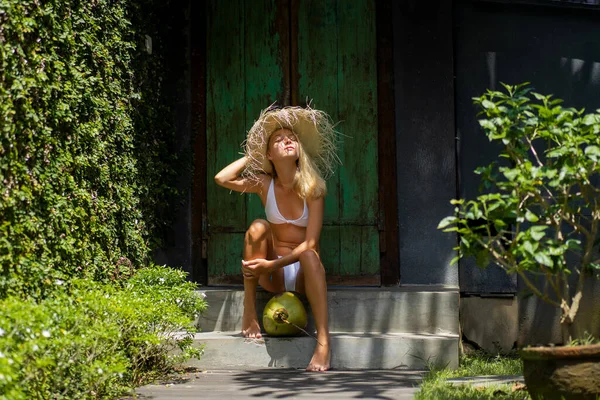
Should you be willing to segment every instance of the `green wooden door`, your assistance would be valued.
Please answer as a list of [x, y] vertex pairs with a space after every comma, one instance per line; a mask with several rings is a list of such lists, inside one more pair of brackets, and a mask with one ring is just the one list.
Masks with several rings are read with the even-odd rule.
[[343, 164], [328, 182], [324, 226], [320, 242], [322, 258], [330, 284], [353, 285], [379, 285], [379, 226], [377, 131], [377, 92], [374, 0], [314, 0], [262, 0], [210, 0], [207, 7], [207, 99], [206, 104], [207, 150], [207, 260], [209, 284], [241, 283], [240, 269], [244, 232], [253, 219], [265, 217], [258, 196], [233, 193], [214, 184], [212, 177], [227, 164], [240, 157], [240, 145], [260, 110], [275, 102], [288, 106], [295, 99], [312, 99], [312, 107], [327, 111], [335, 121], [339, 121], [338, 130], [343, 134], [339, 154]]

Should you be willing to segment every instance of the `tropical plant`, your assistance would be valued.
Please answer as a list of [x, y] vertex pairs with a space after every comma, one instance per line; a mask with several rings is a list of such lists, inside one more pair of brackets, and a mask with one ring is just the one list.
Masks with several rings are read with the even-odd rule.
[[564, 343], [570, 342], [574, 336], [572, 326], [581, 303], [586, 279], [597, 276], [600, 269], [600, 259], [597, 252], [600, 223], [600, 111], [590, 113], [561, 106], [562, 100], [535, 92], [525, 83], [516, 86], [504, 85], [505, 92], [489, 90], [473, 101], [482, 108], [479, 122], [490, 141], [501, 145], [499, 159], [475, 171], [481, 178], [480, 195], [474, 200], [461, 199], [451, 201], [456, 206], [454, 215], [443, 219], [437, 227], [447, 232], [455, 232], [459, 235], [458, 254], [453, 263], [464, 257], [475, 256], [478, 265], [483, 267], [493, 263], [510, 274], [518, 274], [530, 292], [561, 310], [561, 326]]

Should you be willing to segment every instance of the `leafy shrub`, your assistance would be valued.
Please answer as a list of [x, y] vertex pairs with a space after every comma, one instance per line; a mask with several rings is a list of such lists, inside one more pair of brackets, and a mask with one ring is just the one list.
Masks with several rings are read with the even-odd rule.
[[[166, 69], [163, 55], [164, 17], [169, 2], [160, 0], [94, 1], [64, 0], [3, 0], [0, 4], [0, 297], [22, 293], [42, 298], [56, 279], [66, 280], [73, 276], [106, 280], [111, 277], [119, 259], [124, 257], [137, 267], [148, 264], [150, 249], [159, 232], [169, 221], [165, 207], [174, 192], [171, 183], [175, 174], [173, 156], [167, 156], [174, 137], [161, 84]], [[154, 38], [152, 55], [145, 51], [145, 34]]]
[[[199, 357], [202, 351], [191, 346], [190, 336], [194, 331], [194, 317], [206, 308], [205, 300], [194, 290], [195, 285], [186, 281], [184, 272], [163, 267], [154, 266], [141, 270], [121, 286], [102, 284], [89, 280], [75, 279], [68, 283], [62, 283], [63, 289], [55, 291], [44, 300], [39, 301], [8, 297], [0, 302], [0, 399], [23, 399], [38, 398], [71, 399], [111, 398], [126, 392], [133, 386], [142, 384], [169, 370], [173, 365], [190, 357]], [[178, 355], [174, 355], [173, 349], [179, 349]]]
[[585, 282], [600, 276], [600, 259], [597, 254], [600, 225], [600, 190], [598, 183], [600, 176], [600, 111], [590, 113], [561, 106], [562, 100], [536, 93], [526, 83], [514, 86], [504, 85], [504, 91], [489, 91], [474, 100], [482, 109], [479, 122], [489, 140], [501, 145], [497, 161], [476, 170], [481, 176], [482, 188], [487, 191], [471, 200], [461, 199], [451, 201], [456, 206], [454, 215], [444, 218], [439, 225], [439, 229], [460, 234], [457, 258], [474, 256], [479, 266], [486, 267], [491, 261], [509, 274], [518, 274], [528, 290], [547, 303], [561, 310], [561, 325], [564, 344], [579, 334], [573, 325], [583, 296]]

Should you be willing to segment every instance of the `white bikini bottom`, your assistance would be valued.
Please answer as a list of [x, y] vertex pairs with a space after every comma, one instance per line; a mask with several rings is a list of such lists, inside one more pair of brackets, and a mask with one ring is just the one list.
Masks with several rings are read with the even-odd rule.
[[[298, 260], [297, 262], [284, 266], [284, 277], [285, 287], [286, 291], [295, 291], [296, 283], [297, 276], [300, 269], [300, 263]], [[277, 257], [281, 259], [281, 256]]]

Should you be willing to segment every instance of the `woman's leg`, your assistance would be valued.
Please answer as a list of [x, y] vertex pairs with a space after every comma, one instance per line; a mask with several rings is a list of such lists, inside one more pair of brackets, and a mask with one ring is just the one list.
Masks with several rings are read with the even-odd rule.
[[299, 259], [301, 266], [296, 283], [296, 287], [297, 291], [305, 293], [311, 306], [312, 311], [315, 321], [318, 343], [316, 345], [313, 356], [307, 368], [307, 371], [327, 371], [330, 367], [330, 356], [331, 358], [329, 339], [328, 317], [327, 290], [325, 271], [317, 252], [313, 250], [309, 250], [302, 253]]
[[[279, 286], [283, 283], [283, 278], [278, 276], [283, 272], [281, 269], [272, 281], [269, 274], [264, 274], [258, 277], [244, 277], [244, 308], [242, 326], [242, 333], [244, 337], [255, 338], [261, 338], [260, 328], [257, 317], [256, 308], [256, 290], [259, 283], [266, 290], [275, 292], [280, 290]], [[244, 261], [261, 258], [268, 259], [272, 259], [276, 257], [273, 249], [271, 232], [269, 222], [257, 218], [250, 226], [245, 235], [244, 252]]]

